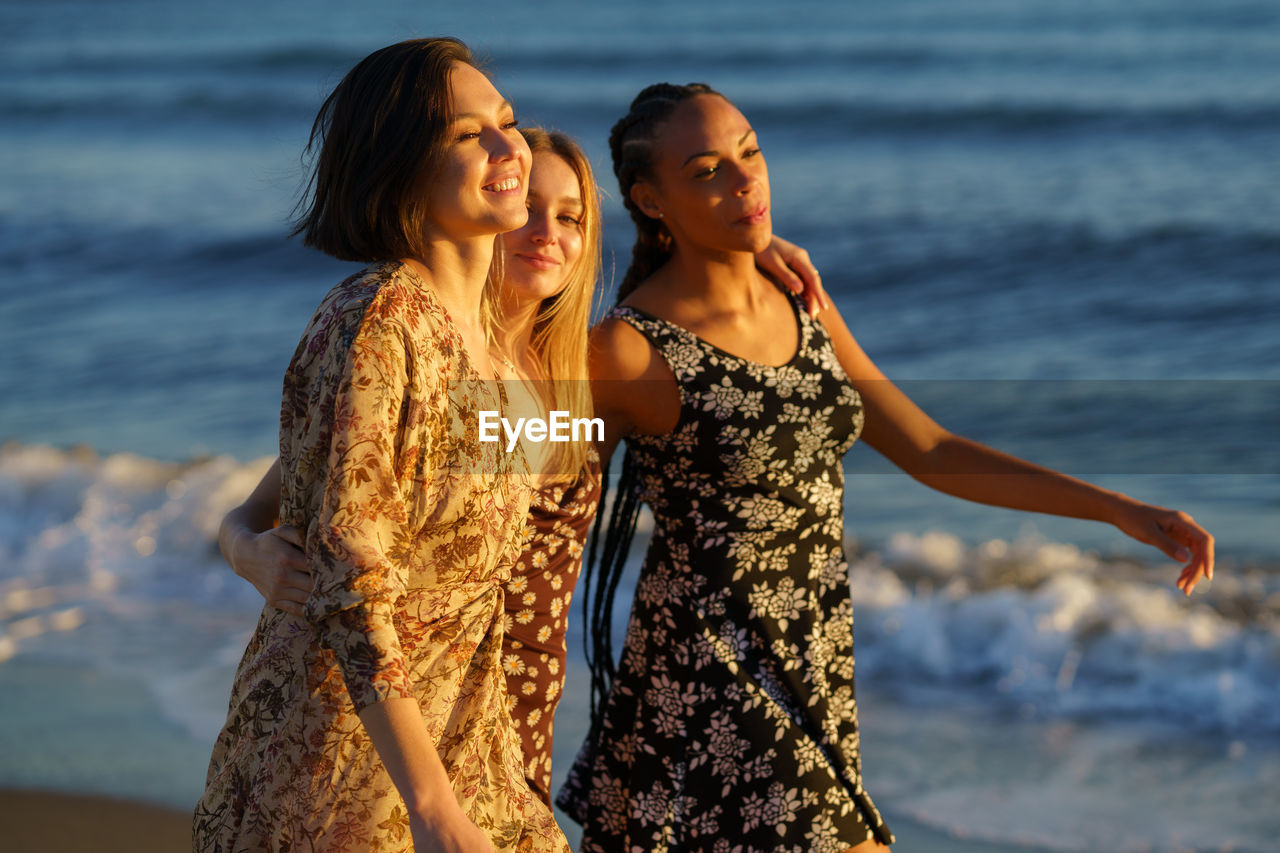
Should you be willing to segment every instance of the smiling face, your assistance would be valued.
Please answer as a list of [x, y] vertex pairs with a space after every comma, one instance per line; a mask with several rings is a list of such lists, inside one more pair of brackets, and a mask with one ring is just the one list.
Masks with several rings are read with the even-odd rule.
[[525, 195], [531, 158], [528, 146], [518, 131], [512, 107], [494, 87], [485, 75], [470, 65], [456, 63], [450, 76], [452, 121], [447, 131], [447, 142], [439, 160], [426, 181], [426, 214], [431, 237], [454, 239], [497, 234], [522, 227], [526, 220]]
[[583, 253], [585, 208], [579, 179], [573, 168], [559, 155], [550, 151], [540, 151], [533, 156], [526, 202], [528, 221], [523, 227], [505, 234], [503, 238], [506, 260], [503, 287], [522, 301], [532, 299], [540, 302], [559, 293], [564, 287]]
[[658, 128], [654, 140], [654, 159], [651, 179], [638, 181], [631, 189], [631, 197], [646, 215], [662, 221], [679, 247], [731, 252], [759, 252], [767, 246], [772, 236], [767, 165], [748, 120], [729, 101], [717, 95], [698, 95], [682, 101]]

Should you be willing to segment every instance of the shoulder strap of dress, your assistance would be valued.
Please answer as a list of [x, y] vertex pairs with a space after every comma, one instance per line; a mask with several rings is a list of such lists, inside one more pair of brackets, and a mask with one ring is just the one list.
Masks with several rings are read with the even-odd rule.
[[630, 306], [616, 304], [605, 317], [620, 319], [640, 332], [660, 352], [666, 351], [664, 345], [673, 339], [681, 337], [682, 329], [667, 321]]
[[818, 349], [829, 343], [830, 337], [821, 319], [812, 317], [801, 298], [794, 294], [788, 294], [795, 304], [795, 309], [799, 320], [802, 339], [800, 343], [800, 350], [810, 349], [811, 350]]

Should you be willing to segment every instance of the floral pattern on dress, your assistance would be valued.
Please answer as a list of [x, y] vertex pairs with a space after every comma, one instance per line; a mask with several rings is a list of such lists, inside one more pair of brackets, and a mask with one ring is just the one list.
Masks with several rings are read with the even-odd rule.
[[568, 851], [548, 808], [528, 789], [508, 714], [501, 660], [503, 596], [529, 502], [526, 478], [511, 456], [462, 427], [503, 403], [471, 368], [461, 336], [426, 284], [401, 263], [373, 265], [334, 288], [315, 311], [285, 375], [281, 417], [282, 521], [303, 531], [307, 561], [316, 580], [302, 620], [266, 606], [235, 677], [227, 720], [216, 741], [203, 794], [194, 816], [195, 851], [410, 851], [412, 844], [405, 807], [357, 714], [371, 703], [402, 697], [415, 698], [461, 806], [500, 851]]
[[533, 791], [550, 804], [551, 768], [554, 714], [560, 700], [565, 678], [566, 636], [569, 608], [582, 564], [584, 545], [601, 496], [601, 475], [599, 457], [591, 449], [586, 467], [572, 483], [551, 483], [533, 492], [520, 558], [506, 587], [506, 628], [503, 661], [509, 689], [508, 705], [512, 722], [522, 741], [526, 777]]
[[668, 435], [628, 437], [638, 474], [638, 493], [654, 514], [654, 529], [639, 579], [619, 668], [598, 730], [584, 746], [556, 802], [584, 827], [582, 853], [840, 851], [872, 838], [892, 844], [892, 835], [863, 786], [853, 685], [853, 617], [843, 542], [843, 458], [864, 424], [861, 400], [841, 369], [825, 329], [792, 300], [800, 335], [796, 355], [778, 368], [751, 362], [720, 350], [679, 326], [623, 305], [611, 313], [643, 333], [672, 369], [681, 396], [680, 418]]

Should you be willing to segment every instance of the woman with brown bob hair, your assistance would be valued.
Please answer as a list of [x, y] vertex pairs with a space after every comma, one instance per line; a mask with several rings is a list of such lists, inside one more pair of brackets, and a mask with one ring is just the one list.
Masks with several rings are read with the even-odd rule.
[[[587, 374], [587, 334], [595, 284], [600, 270], [600, 204], [589, 160], [573, 140], [562, 133], [535, 128], [521, 128], [531, 151], [527, 224], [503, 235], [503, 275], [500, 285], [487, 291], [495, 319], [495, 345], [504, 353], [513, 396], [522, 388], [532, 415], [545, 418], [548, 411], [570, 411], [574, 417], [590, 417], [592, 410]], [[522, 746], [522, 763], [530, 788], [549, 804], [554, 717], [564, 680], [568, 610], [582, 562], [583, 544], [601, 492], [598, 456], [589, 442], [551, 443], [551, 452], [531, 462], [536, 483], [525, 528], [523, 546], [510, 580], [505, 585], [505, 612], [502, 656], [511, 719]], [[224, 518], [219, 537], [223, 552], [237, 573], [251, 581], [273, 607], [302, 616], [314, 582], [297, 530], [287, 525], [273, 526], [281, 488], [279, 462], [271, 467], [251, 496]]]
[[480, 411], [504, 409], [483, 304], [497, 234], [523, 226], [530, 154], [509, 104], [474, 65], [467, 47], [454, 39], [421, 39], [373, 52], [349, 73], [320, 108], [310, 142], [319, 152], [298, 226], [307, 244], [342, 259], [371, 264], [330, 291], [307, 326], [285, 376], [281, 416], [279, 518], [297, 531], [313, 584], [299, 615], [265, 607], [235, 678], [227, 721], [217, 740], [194, 827], [195, 850], [460, 851], [562, 851], [568, 848], [546, 805], [530, 793], [508, 715], [501, 656], [502, 593], [528, 509], [528, 485], [498, 444], [480, 444], [473, 429]]

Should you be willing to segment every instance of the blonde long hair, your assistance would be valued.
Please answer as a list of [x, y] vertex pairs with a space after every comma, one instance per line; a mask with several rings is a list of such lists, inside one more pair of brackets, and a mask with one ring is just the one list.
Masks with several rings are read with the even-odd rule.
[[[583, 251], [560, 291], [542, 302], [535, 317], [531, 341], [532, 354], [544, 381], [537, 383], [549, 410], [570, 411], [573, 418], [591, 418], [593, 413], [587, 364], [588, 332], [596, 281], [601, 270], [601, 217], [599, 195], [589, 160], [577, 144], [566, 134], [537, 127], [520, 128], [533, 154], [549, 153], [560, 157], [576, 174], [584, 211], [580, 223], [583, 239]], [[589, 450], [587, 442], [574, 441], [554, 444], [551, 456], [552, 470], [575, 478], [586, 464]], [[501, 311], [493, 311], [500, 326], [502, 321]]]

